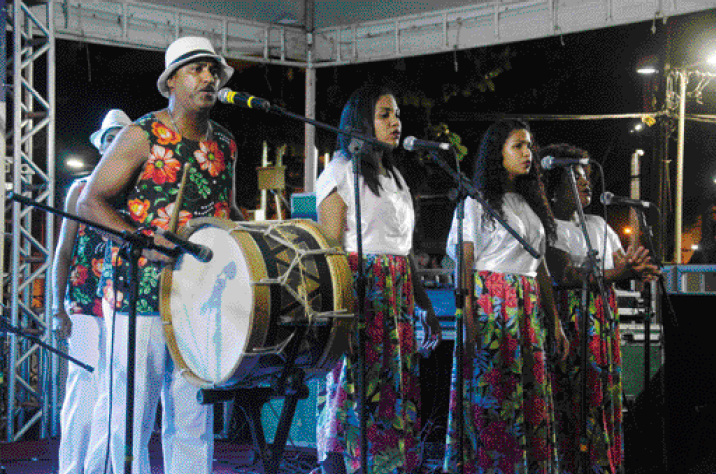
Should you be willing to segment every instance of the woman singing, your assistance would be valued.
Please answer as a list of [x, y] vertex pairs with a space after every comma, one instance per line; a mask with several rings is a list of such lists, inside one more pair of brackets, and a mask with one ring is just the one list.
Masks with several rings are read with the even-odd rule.
[[343, 109], [340, 128], [372, 137], [389, 146], [383, 148], [374, 148], [347, 135], [338, 135], [338, 149], [317, 182], [317, 201], [319, 221], [328, 236], [341, 244], [347, 253], [353, 272], [357, 271], [357, 234], [355, 216], [354, 178], [352, 158], [360, 159], [361, 234], [366, 280], [365, 307], [366, 339], [359, 342], [357, 324], [352, 334], [348, 350], [339, 364], [327, 375], [325, 392], [319, 394], [317, 437], [318, 458], [324, 472], [333, 474], [361, 472], [360, 440], [359, 343], [365, 344], [368, 462], [372, 473], [412, 472], [417, 468], [420, 421], [418, 417], [420, 405], [418, 354], [413, 317], [414, 301], [427, 312], [422, 322], [425, 329], [424, 347], [431, 351], [440, 340], [440, 329], [430, 301], [417, 276], [411, 256], [414, 214], [411, 196], [405, 181], [393, 164], [392, 148], [398, 146], [401, 134], [401, 123], [395, 98], [388, 89], [366, 85], [353, 94]]
[[[463, 236], [463, 278], [468, 291], [465, 311], [466, 337], [463, 373], [463, 472], [468, 473], [557, 473], [557, 465], [551, 386], [546, 367], [545, 329], [552, 331], [562, 354], [566, 353], [566, 341], [557, 317], [546, 267], [542, 258], [536, 259], [476, 200], [468, 197], [465, 202]], [[505, 120], [493, 124], [484, 135], [476, 159], [474, 184], [486, 202], [518, 232], [521, 237], [543, 256], [547, 237], [554, 237], [555, 224], [547, 203], [537, 165], [533, 160], [533, 138], [527, 123], [515, 120]], [[457, 404], [457, 356], [456, 352], [453, 362], [449, 420], [444, 468], [446, 472], [457, 473], [459, 468]], [[454, 218], [448, 241], [447, 252], [454, 257], [458, 243], [457, 222]], [[551, 316], [543, 321], [542, 306]]]
[[[616, 298], [612, 282], [629, 278], [654, 279], [659, 270], [650, 263], [648, 252], [642, 247], [631, 246], [625, 254], [615, 231], [598, 215], [584, 215], [590, 242], [597, 253], [598, 271], [603, 273], [611, 320], [607, 315], [597, 287], [591, 284], [588, 299], [588, 359], [587, 394], [588, 400], [587, 423], [589, 428], [586, 437], [582, 437], [580, 409], [582, 396], [582, 349], [581, 334], [582, 320], [580, 306], [582, 282], [588, 277], [582, 269], [587, 257], [587, 245], [578, 218], [577, 205], [568, 175], [569, 168], [557, 168], [547, 173], [547, 191], [557, 223], [557, 239], [548, 252], [549, 267], [557, 284], [565, 288], [555, 294], [561, 320], [570, 344], [567, 361], [554, 368], [553, 389], [555, 401], [560, 472], [566, 474], [577, 474], [583, 472], [618, 473], [623, 468], [621, 354]], [[577, 166], [573, 168], [581, 206], [586, 208], [591, 202], [591, 185], [588, 168]], [[587, 152], [571, 145], [561, 144], [547, 147], [540, 151], [542, 155], [558, 158], [589, 158]], [[589, 466], [586, 471], [579, 463], [580, 444], [586, 447]]]

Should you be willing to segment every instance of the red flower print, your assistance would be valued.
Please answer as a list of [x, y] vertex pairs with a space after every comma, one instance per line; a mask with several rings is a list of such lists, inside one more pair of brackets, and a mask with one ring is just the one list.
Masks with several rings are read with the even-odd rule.
[[122, 259], [120, 255], [119, 257], [119, 248], [117, 247], [112, 247], [111, 254], [111, 262], [113, 266], [117, 266], [122, 264]]
[[95, 298], [94, 303], [92, 310], [92, 314], [97, 317], [103, 317], [102, 304], [102, 300], [98, 298]]
[[157, 184], [162, 184], [166, 182], [177, 182], [177, 173], [181, 168], [181, 164], [177, 159], [173, 158], [173, 151], [155, 144], [152, 148], [151, 154], [145, 166], [141, 179], [151, 179]]
[[535, 426], [540, 424], [547, 416], [547, 409], [545, 400], [535, 395], [531, 395], [525, 402], [525, 421]]
[[490, 294], [497, 297], [502, 297], [504, 293], [505, 288], [504, 275], [497, 273], [490, 273], [485, 280], [485, 286]]
[[148, 210], [150, 206], [149, 200], [143, 200], [135, 199], [129, 201], [128, 205], [132, 219], [137, 222], [143, 222], [147, 219], [148, 215]]
[[506, 308], [518, 308], [518, 300], [517, 295], [513, 288], [508, 288], [504, 295], [505, 303], [504, 303]]
[[477, 303], [482, 310], [487, 314], [493, 314], [492, 302], [491, 298], [489, 294], [485, 293], [478, 298]]
[[215, 177], [225, 170], [226, 166], [223, 153], [219, 148], [218, 143], [214, 141], [200, 142], [200, 150], [195, 151], [194, 155], [202, 170], [207, 170], [212, 177]]
[[236, 142], [234, 140], [230, 140], [230, 144], [229, 142], [231, 157], [230, 155], [231, 161], [236, 161], [237, 157], [237, 151], [238, 151]]
[[230, 209], [228, 203], [224, 202], [218, 202], [215, 204], [215, 208], [214, 217], [228, 219], [230, 216]]
[[515, 338], [508, 334], [506, 334], [502, 342], [500, 347], [504, 363], [510, 366], [514, 363], [515, 357], [515, 353], [518, 347], [518, 342]]
[[157, 142], [162, 145], [177, 144], [181, 140], [181, 136], [161, 122], [155, 121], [152, 125], [152, 133], [159, 138], [158, 139]]
[[[158, 217], [151, 221], [151, 225], [164, 229], [168, 229], [170, 219], [175, 207], [175, 203], [172, 203], [160, 209], [157, 212]], [[194, 216], [191, 212], [180, 210], [179, 214], [178, 223], [179, 227], [186, 225]]]
[[93, 258], [91, 264], [92, 262], [92, 269], [93, 273], [97, 278], [101, 277], [103, 263], [104, 259], [102, 258], [97, 259]]
[[115, 292], [117, 298], [115, 303], [115, 293], [113, 287], [112, 280], [107, 280], [103, 289], [103, 298], [111, 307], [114, 303], [116, 308], [120, 308], [122, 304], [123, 298], [123, 293], [120, 291]]
[[87, 267], [81, 265], [77, 265], [73, 270], [70, 277], [71, 279], [72, 286], [82, 286], [87, 280], [89, 272]]

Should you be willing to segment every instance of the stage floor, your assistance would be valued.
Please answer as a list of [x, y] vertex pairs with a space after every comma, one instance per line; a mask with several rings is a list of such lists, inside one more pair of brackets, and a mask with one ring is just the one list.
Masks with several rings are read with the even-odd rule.
[[[5, 471], [0, 471], [1, 474], [56, 474], [58, 470], [58, 448], [59, 440], [54, 439], [39, 441], [27, 441], [12, 443], [0, 443], [0, 466], [4, 466]], [[260, 461], [252, 448], [254, 447], [216, 440], [213, 467], [213, 474], [259, 474], [263, 472], [261, 468]], [[315, 449], [295, 447], [287, 449], [280, 471], [281, 474], [297, 474], [308, 473], [317, 466]], [[163, 468], [160, 439], [155, 436], [150, 443], [150, 460], [153, 474], [163, 474]]]

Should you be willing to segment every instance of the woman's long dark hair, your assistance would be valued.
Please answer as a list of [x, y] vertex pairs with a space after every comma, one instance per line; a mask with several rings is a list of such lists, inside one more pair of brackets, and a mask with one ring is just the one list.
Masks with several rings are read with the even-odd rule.
[[[395, 95], [388, 87], [369, 83], [356, 90], [351, 96], [343, 108], [339, 128], [343, 130], [350, 130], [371, 137], [375, 137], [374, 123], [375, 109], [376, 104], [383, 95]], [[361, 146], [360, 141], [349, 135], [338, 134], [337, 148], [345, 153], [347, 157], [352, 157], [354, 153], [358, 153], [361, 161], [360, 173], [363, 177], [366, 184], [374, 194], [380, 195], [380, 186], [378, 174], [378, 160], [382, 160], [383, 167], [395, 178], [398, 187], [402, 190], [402, 185], [396, 174], [394, 160], [392, 151], [374, 150], [367, 144]]]
[[[503, 217], [503, 200], [509, 175], [503, 164], [503, 147], [512, 132], [518, 130], [530, 131], [528, 124], [519, 120], [509, 119], [496, 122], [488, 128], [480, 144], [475, 163], [474, 184], [483, 197], [492, 208]], [[547, 200], [540, 166], [536, 158], [537, 154], [533, 151], [533, 162], [528, 174], [516, 178], [515, 185], [515, 191], [522, 195], [543, 224], [549, 242], [553, 242], [556, 237], [556, 224], [551, 209]], [[488, 220], [493, 220], [490, 215], [486, 214]]]

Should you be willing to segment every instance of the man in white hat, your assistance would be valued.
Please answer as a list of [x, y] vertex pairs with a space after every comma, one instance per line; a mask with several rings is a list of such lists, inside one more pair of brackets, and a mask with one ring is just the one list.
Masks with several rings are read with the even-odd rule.
[[[80, 214], [119, 231], [140, 232], [151, 235], [155, 244], [169, 248], [175, 247], [151, 229], [157, 228], [167, 229], [172, 220], [183, 226], [191, 218], [206, 216], [225, 218], [239, 215], [234, 199], [234, 171], [237, 149], [232, 133], [208, 117], [217, 99], [217, 92], [230, 78], [233, 70], [204, 37], [182, 37], [173, 42], [165, 52], [165, 69], [157, 81], [158, 91], [168, 99], [168, 107], [145, 115], [120, 133], [95, 170], [79, 202]], [[211, 472], [213, 449], [213, 413], [211, 405], [199, 405], [196, 398], [198, 389], [186, 381], [175, 368], [165, 346], [163, 328], [159, 312], [159, 275], [161, 264], [173, 260], [162, 253], [146, 250], [139, 264], [139, 295], [136, 301], [137, 326], [133, 448], [133, 472], [149, 474], [148, 445], [160, 396], [162, 401], [162, 437], [165, 473], [187, 473], [198, 474]], [[125, 280], [126, 258], [112, 258], [116, 277], [100, 282], [107, 307], [116, 309], [112, 386], [113, 396], [110, 454], [114, 474], [122, 473], [125, 459], [126, 363], [129, 298]], [[183, 173], [189, 173], [183, 202], [176, 202]], [[116, 247], [106, 255], [106, 262], [117, 253]]]
[[[100, 299], [96, 296], [105, 244], [101, 236], [92, 229], [71, 220], [63, 219], [53, 267], [54, 315], [56, 319], [58, 336], [69, 339], [69, 354], [96, 369], [91, 373], [73, 363], [69, 363], [64, 400], [61, 412], [61, 439], [59, 451], [59, 474], [84, 473], [85, 456], [91, 443], [107, 444], [106, 424], [107, 408], [106, 404], [96, 412], [102, 424], [93, 423], [93, 408], [100, 405], [98, 394], [106, 384], [105, 327]], [[101, 154], [105, 151], [122, 128], [132, 122], [122, 110], [113, 109], [105, 116], [101, 128], [91, 135], [91, 141]], [[65, 205], [66, 211], [75, 215], [77, 199], [87, 182], [87, 178], [81, 178], [73, 183], [68, 192]]]

